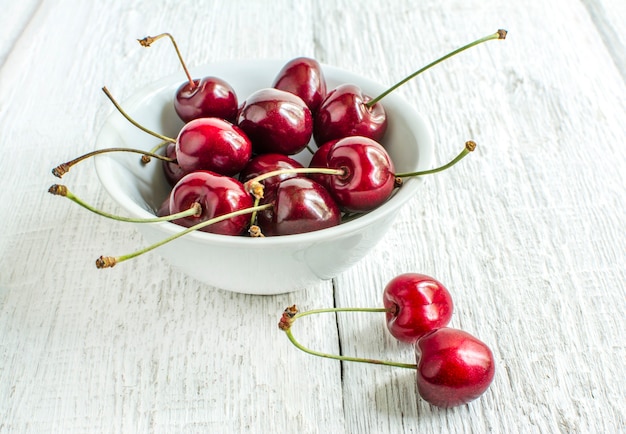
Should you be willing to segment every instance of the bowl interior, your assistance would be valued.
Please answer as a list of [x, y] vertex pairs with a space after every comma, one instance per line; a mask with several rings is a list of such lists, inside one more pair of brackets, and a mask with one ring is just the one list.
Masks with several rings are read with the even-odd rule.
[[[132, 216], [147, 218], [152, 217], [170, 190], [159, 161], [153, 161], [146, 165], [141, 164], [140, 155], [128, 153], [102, 154], [95, 158], [96, 171], [102, 183], [110, 195]], [[430, 130], [424, 120], [411, 105], [395, 92], [381, 100], [388, 114], [388, 129], [382, 143], [389, 153], [399, 173], [430, 168], [433, 157], [433, 148]], [[184, 80], [183, 73], [164, 78], [141, 89], [132, 97], [121, 103], [122, 108], [141, 125], [156, 132], [175, 138], [183, 124], [176, 115], [173, 106], [173, 97], [177, 88]], [[246, 60], [204, 65], [191, 70], [193, 77], [214, 76], [224, 79], [235, 89], [240, 103], [256, 90], [269, 86], [286, 61], [282, 60]], [[277, 245], [288, 243], [295, 236], [300, 241], [308, 239], [312, 241], [335, 235], [341, 232], [357, 230], [370, 224], [382, 216], [394, 211], [411, 197], [423, 180], [417, 178], [408, 180], [387, 203], [373, 211], [336, 227], [306, 234], [263, 238], [264, 245]], [[115, 110], [105, 122], [97, 139], [96, 148], [125, 147], [147, 150], [152, 148], [161, 141], [138, 129]], [[343, 83], [358, 84], [367, 95], [374, 96], [385, 90], [386, 86], [338, 68], [322, 65], [329, 89]], [[245, 244], [260, 240], [243, 237], [230, 237], [200, 232], [195, 232], [187, 235], [203, 242]], [[170, 223], [158, 223], [159, 228], [167, 235], [180, 231], [180, 227]], [[305, 150], [293, 158], [306, 165], [312, 156]]]

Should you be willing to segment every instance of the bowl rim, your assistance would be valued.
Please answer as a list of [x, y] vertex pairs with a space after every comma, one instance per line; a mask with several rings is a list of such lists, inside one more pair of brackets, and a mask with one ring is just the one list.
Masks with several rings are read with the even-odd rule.
[[[336, 226], [306, 233], [258, 238], [243, 236], [230, 236], [197, 231], [186, 234], [183, 238], [210, 244], [228, 245], [230, 247], [278, 247], [300, 243], [312, 243], [321, 242], [329, 238], [338, 238], [360, 231], [365, 227], [393, 212], [397, 212], [415, 193], [424, 181], [422, 177], [405, 179], [401, 188], [395, 189], [391, 197], [382, 205], [354, 219]], [[400, 106], [415, 117], [415, 122], [410, 127], [412, 132], [420, 131], [420, 146], [419, 167], [426, 169], [434, 158], [434, 149], [432, 131], [424, 117], [398, 93], [396, 92], [385, 97], [383, 101]], [[154, 218], [154, 215], [134, 201], [121, 201], [114, 193], [118, 190], [111, 187], [116, 184], [106, 181], [113, 176], [108, 169], [111, 157], [105, 154], [94, 158], [95, 169], [100, 182], [112, 199], [135, 218]], [[192, 76], [207, 75], [207, 71], [226, 67], [275, 66], [277, 72], [291, 59], [266, 58], [264, 59], [239, 59], [208, 63], [190, 68]], [[387, 87], [368, 78], [338, 67], [319, 62], [324, 74], [349, 82], [355, 79], [360, 87], [367, 88], [369, 92], [382, 92]], [[132, 96], [122, 101], [122, 107], [131, 107], [150, 94], [183, 81], [180, 73], [173, 73], [148, 84], [134, 92]], [[170, 222], [157, 222], [155, 223], [134, 223], [138, 225], [150, 225], [164, 233], [164, 238], [187, 229]], [[97, 137], [99, 137], [114, 118], [118, 118], [122, 115], [115, 110], [106, 117]], [[106, 147], [96, 140], [96, 149], [101, 149]]]

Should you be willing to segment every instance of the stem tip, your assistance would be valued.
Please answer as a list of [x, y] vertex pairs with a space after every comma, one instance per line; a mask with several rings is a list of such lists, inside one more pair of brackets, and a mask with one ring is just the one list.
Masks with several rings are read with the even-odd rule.
[[474, 151], [476, 147], [477, 146], [475, 142], [470, 140], [465, 143], [465, 148], [470, 152]]
[[104, 256], [100, 256], [96, 261], [96, 266], [98, 269], [107, 268], [111, 268], [115, 266], [117, 262], [117, 261], [114, 257]]
[[289, 330], [294, 320], [295, 315], [299, 312], [295, 304], [286, 308], [283, 313], [279, 322], [278, 326], [281, 330], [285, 331]]
[[503, 29], [499, 29], [497, 32], [499, 36], [498, 40], [499, 39], [505, 39], [507, 35], [507, 30]]
[[48, 192], [54, 195], [65, 196], [67, 196], [68, 191], [66, 186], [57, 184], [53, 184], [49, 189]]

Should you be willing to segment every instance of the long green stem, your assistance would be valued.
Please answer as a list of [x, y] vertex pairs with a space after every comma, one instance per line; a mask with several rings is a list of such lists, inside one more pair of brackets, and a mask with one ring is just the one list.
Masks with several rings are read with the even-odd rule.
[[255, 198], [263, 198], [263, 185], [259, 182], [275, 176], [286, 174], [323, 174], [336, 175], [340, 176], [345, 174], [345, 171], [341, 169], [309, 167], [305, 167], [301, 168], [279, 169], [261, 174], [245, 182], [244, 185], [245, 190], [252, 194]]
[[154, 223], [158, 222], [169, 221], [200, 214], [201, 210], [200, 204], [196, 203], [189, 209], [175, 214], [160, 217], [150, 218], [142, 218], [144, 219], [120, 216], [108, 213], [91, 206], [75, 195], [64, 185], [54, 184], [49, 188], [48, 192], [55, 195], [66, 197], [75, 203], [92, 212], [101, 216], [118, 221], [136, 223]]
[[393, 91], [423, 72], [453, 56], [461, 52], [487, 41], [497, 39], [505, 39], [507, 32], [506, 30], [500, 29], [495, 33], [481, 38], [475, 41], [457, 49], [442, 57], [434, 61], [408, 76], [385, 91], [365, 104], [369, 108]]
[[[149, 153], [154, 154], [155, 154], [160, 150], [165, 147], [172, 143], [168, 141], [162, 141], [149, 150]], [[144, 164], [148, 164], [151, 160], [149, 155], [142, 155], [141, 159], [141, 163]]]
[[292, 334], [291, 326], [296, 319], [308, 315], [324, 313], [351, 312], [388, 312], [387, 308], [335, 308], [317, 309], [298, 313], [296, 305], [286, 308], [280, 321], [279, 326], [286, 334], [291, 343], [299, 349], [304, 352], [315, 356], [343, 361], [366, 363], [412, 369], [417, 369], [417, 365], [383, 360], [347, 356], [325, 353], [310, 349], [299, 343]]
[[143, 126], [130, 117], [122, 108], [112, 95], [105, 85], [102, 89], [103, 91], [119, 112], [132, 124], [141, 130], [162, 140], [167, 142], [176, 143], [176, 139], [165, 136], [155, 132]]
[[115, 148], [106, 148], [93, 151], [87, 153], [70, 161], [63, 163], [52, 169], [52, 173], [57, 177], [60, 178], [69, 171], [71, 167], [84, 160], [100, 154], [116, 152], [127, 152], [140, 154], [144, 156], [154, 157], [163, 161], [171, 162], [175, 162], [176, 160], [153, 152], [130, 148], [113, 147]]
[[272, 206], [271, 203], [259, 206], [247, 208], [210, 219], [185, 229], [152, 245], [129, 254], [115, 257], [107, 256], [100, 256], [96, 261], [96, 268], [110, 268], [121, 262], [134, 258], [157, 248], [189, 233], [230, 218], [249, 213], [266, 209]]
[[176, 52], [183, 69], [188, 79], [191, 89], [195, 88], [197, 86], [192, 78], [186, 65], [181, 54], [177, 44], [173, 36], [169, 33], [164, 33], [153, 37], [149, 36], [142, 39], [138, 39], [138, 41], [142, 46], [146, 47], [150, 47], [152, 43], [159, 39], [163, 37], [168, 37], [172, 43]]
[[420, 176], [440, 172], [446, 170], [454, 165], [475, 149], [476, 145], [474, 141], [469, 141], [465, 143], [465, 148], [452, 160], [448, 163], [444, 165], [437, 168], [422, 171], [414, 172], [410, 172], [398, 173], [394, 175], [399, 178], [412, 177]]

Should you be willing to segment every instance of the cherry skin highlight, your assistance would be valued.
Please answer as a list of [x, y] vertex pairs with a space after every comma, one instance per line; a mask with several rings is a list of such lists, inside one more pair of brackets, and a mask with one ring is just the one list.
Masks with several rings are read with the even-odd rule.
[[234, 89], [225, 81], [216, 77], [205, 77], [201, 79], [195, 79], [191, 82], [185, 82], [177, 89], [174, 100], [174, 108], [180, 119], [187, 123], [195, 119], [201, 118], [212, 117], [221, 118], [234, 123], [236, 118], [238, 107], [238, 100]]
[[343, 84], [328, 92], [327, 96], [322, 102], [315, 117], [314, 140], [319, 145], [331, 140], [352, 136], [364, 136], [379, 142], [383, 137], [387, 128], [387, 117], [382, 104], [378, 103], [369, 108], [366, 104], [371, 98], [363, 94], [359, 86], [348, 84]]
[[421, 397], [433, 405], [446, 408], [463, 405], [477, 398], [487, 390], [493, 380], [495, 371], [495, 364], [492, 352], [487, 345], [470, 334], [461, 330], [444, 327], [430, 332], [419, 339], [415, 344], [417, 367], [417, 388]]
[[200, 118], [191, 121], [183, 126], [176, 140], [176, 159], [182, 170], [188, 173], [199, 170], [209, 170], [223, 175], [232, 176], [236, 174], [246, 165], [252, 154], [252, 145], [249, 139], [241, 129], [225, 120], [217, 118]]
[[[369, 211], [383, 204], [390, 196], [394, 188], [396, 179], [394, 165], [387, 151], [378, 143], [367, 137], [355, 136], [342, 139], [319, 152], [326, 152], [326, 168], [344, 170], [344, 175], [318, 175], [319, 182], [326, 186], [341, 209], [347, 212], [364, 212]], [[324, 163], [316, 159], [318, 165]]]
[[326, 97], [327, 91], [327, 87], [324, 75], [320, 65], [315, 59], [304, 57], [298, 57], [287, 62], [278, 74], [271, 87], [292, 93], [300, 97], [315, 115], [322, 101]]
[[341, 214], [339, 209], [328, 192], [320, 185], [314, 181], [303, 177], [297, 177], [281, 181], [276, 187], [267, 193], [261, 203], [273, 203], [272, 208], [259, 212], [258, 217], [258, 224], [264, 235], [272, 236], [289, 235], [310, 232], [335, 226], [341, 223]]
[[265, 88], [254, 92], [243, 104], [239, 112], [237, 124], [252, 141], [254, 154], [279, 153], [287, 155], [293, 155], [303, 150], [309, 142], [313, 132], [313, 119], [309, 109], [301, 98], [289, 92], [272, 88]]
[[397, 339], [403, 342], [412, 343], [429, 331], [446, 326], [450, 321], [453, 311], [453, 302], [449, 291], [438, 281], [431, 277], [416, 273], [406, 273], [395, 277], [387, 284], [383, 292], [383, 304], [385, 308], [390, 309], [386, 314], [386, 322], [389, 332]]
[[[208, 171], [196, 171], [185, 176], [175, 185], [170, 194], [169, 209], [170, 213], [176, 213], [188, 209], [195, 203], [200, 203], [202, 210], [201, 215], [175, 220], [174, 223], [187, 227], [193, 226], [204, 221], [239, 210], [252, 207], [253, 203], [252, 196], [246, 192], [242, 184], [233, 178]], [[250, 220], [249, 215], [240, 215], [205, 227], [199, 230], [213, 233], [227, 235], [240, 235], [246, 230]]]

